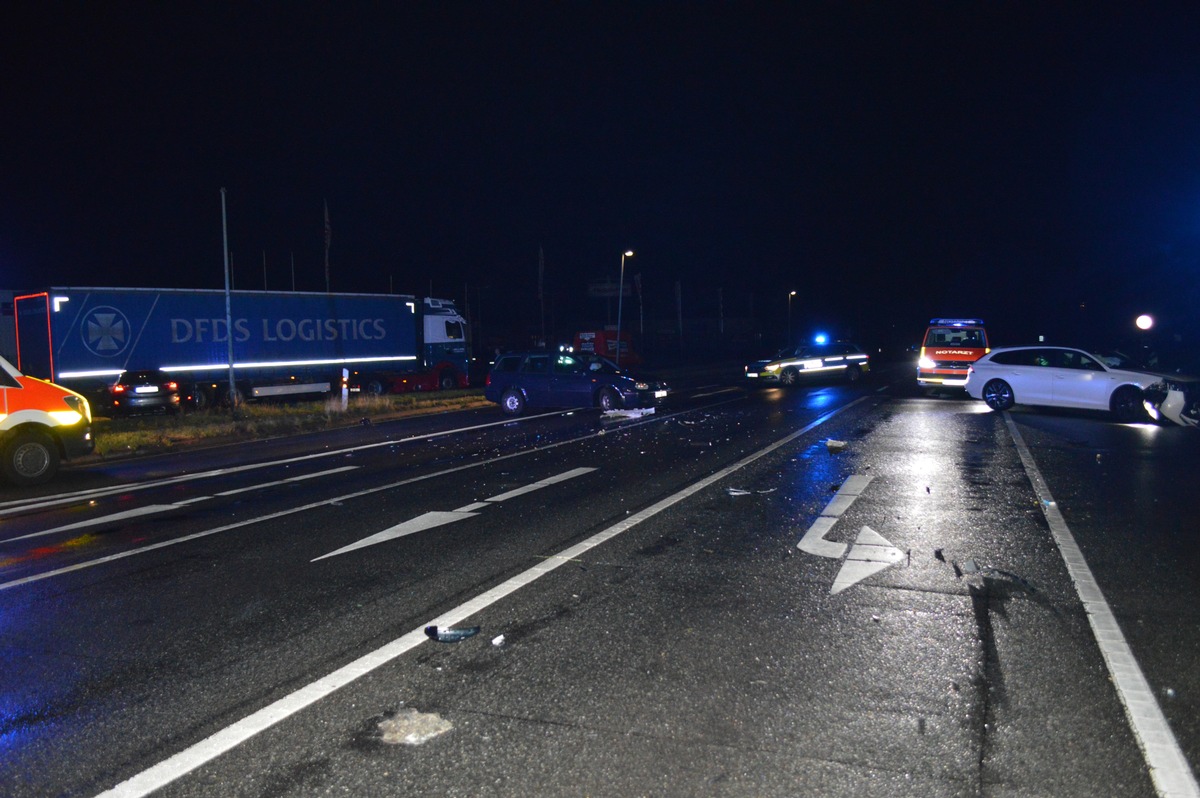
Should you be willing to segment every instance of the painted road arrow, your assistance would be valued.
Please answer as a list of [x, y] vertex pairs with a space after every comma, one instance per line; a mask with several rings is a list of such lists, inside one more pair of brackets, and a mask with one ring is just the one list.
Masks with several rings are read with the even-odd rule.
[[860, 581], [905, 559], [905, 554], [868, 526], [863, 526], [855, 543], [850, 549], [846, 559], [834, 581], [830, 594], [836, 594]]
[[432, 511], [388, 528], [348, 545], [313, 559], [313, 562], [336, 556], [419, 532], [479, 515], [479, 510], [510, 499], [593, 472], [596, 468], [588, 467], [581, 467], [532, 483], [505, 492], [451, 511]]
[[866, 578], [905, 559], [905, 554], [868, 526], [863, 526], [853, 546], [846, 543], [826, 540], [825, 535], [829, 533], [842, 515], [862, 493], [873, 477], [861, 475], [853, 475], [846, 479], [833, 498], [796, 546], [801, 550], [813, 555], [835, 559], [846, 558], [834, 581], [830, 594], [837, 594]]

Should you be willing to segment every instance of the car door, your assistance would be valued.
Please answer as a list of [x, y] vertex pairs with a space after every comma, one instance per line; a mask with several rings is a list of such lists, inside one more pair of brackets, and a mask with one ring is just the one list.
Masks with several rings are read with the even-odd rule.
[[979, 364], [979, 373], [984, 382], [993, 378], [1002, 379], [1012, 387], [1015, 402], [1022, 404], [1049, 404], [1052, 400], [1052, 381], [1050, 364], [1051, 350], [1036, 348], [1029, 348], [995, 353], [986, 366]]
[[1114, 382], [1107, 370], [1100, 362], [1083, 352], [1075, 350], [1058, 350], [1056, 354], [1058, 361], [1054, 370], [1053, 397], [1054, 404], [1066, 407], [1108, 410], [1110, 395], [1114, 387]]
[[559, 406], [570, 407], [592, 406], [592, 392], [593, 382], [584, 362], [579, 358], [567, 353], [560, 353], [555, 356], [552, 366], [551, 391], [554, 396], [554, 403]]
[[534, 354], [527, 356], [522, 366], [517, 384], [525, 393], [527, 405], [535, 406], [554, 406], [554, 402], [550, 392], [551, 372], [551, 354]]

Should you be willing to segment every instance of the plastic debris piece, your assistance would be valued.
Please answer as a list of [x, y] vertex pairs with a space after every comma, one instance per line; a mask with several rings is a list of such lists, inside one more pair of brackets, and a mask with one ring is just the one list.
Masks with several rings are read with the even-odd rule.
[[830, 453], [835, 453], [843, 451], [848, 445], [845, 441], [841, 441], [832, 439], [827, 439], [826, 444], [827, 448]]
[[775, 488], [753, 491], [731, 487], [726, 489], [730, 496], [742, 496], [754, 494], [767, 494], [775, 491]]
[[637, 418], [655, 413], [655, 408], [640, 408], [638, 409], [621, 409], [606, 411], [602, 414], [602, 418], [606, 418], [610, 419], [617, 418]]
[[505, 645], [505, 636], [502, 634], [494, 638], [493, 638], [491, 642], [493, 646], [499, 647]]
[[452, 723], [433, 713], [422, 713], [413, 709], [401, 709], [395, 716], [379, 723], [378, 727], [383, 742], [393, 744], [419, 745], [452, 729]]
[[457, 628], [459, 629], [445, 628], [440, 628], [435, 625], [425, 627], [425, 634], [431, 639], [440, 642], [458, 642], [473, 636], [480, 632], [480, 626]]
[[940, 549], [935, 549], [934, 554], [935, 558], [940, 561], [944, 562], [945, 558], [943, 552], [943, 550], [939, 548]]

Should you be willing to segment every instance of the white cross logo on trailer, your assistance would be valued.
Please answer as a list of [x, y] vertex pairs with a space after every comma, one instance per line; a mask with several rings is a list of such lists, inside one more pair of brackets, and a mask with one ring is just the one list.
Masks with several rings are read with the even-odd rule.
[[863, 525], [853, 545], [845, 543], [826, 540], [824, 536], [830, 532], [841, 516], [862, 493], [873, 477], [854, 474], [846, 480], [797, 545], [800, 550], [818, 556], [836, 559], [846, 558], [830, 590], [831, 595], [839, 593], [860, 581], [905, 559], [905, 554], [868, 526]]

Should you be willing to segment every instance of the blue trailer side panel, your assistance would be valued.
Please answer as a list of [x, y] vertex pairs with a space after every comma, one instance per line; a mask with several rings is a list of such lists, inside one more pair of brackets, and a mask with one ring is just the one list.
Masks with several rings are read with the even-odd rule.
[[[49, 290], [55, 378], [65, 380], [118, 374], [121, 370], [162, 368], [175, 373], [218, 373], [228, 367], [228, 337], [224, 290], [54, 288]], [[393, 295], [233, 291], [230, 296], [235, 371], [239, 376], [267, 368], [316, 367], [376, 363], [410, 368], [416, 364], [418, 353], [412, 297]]]

